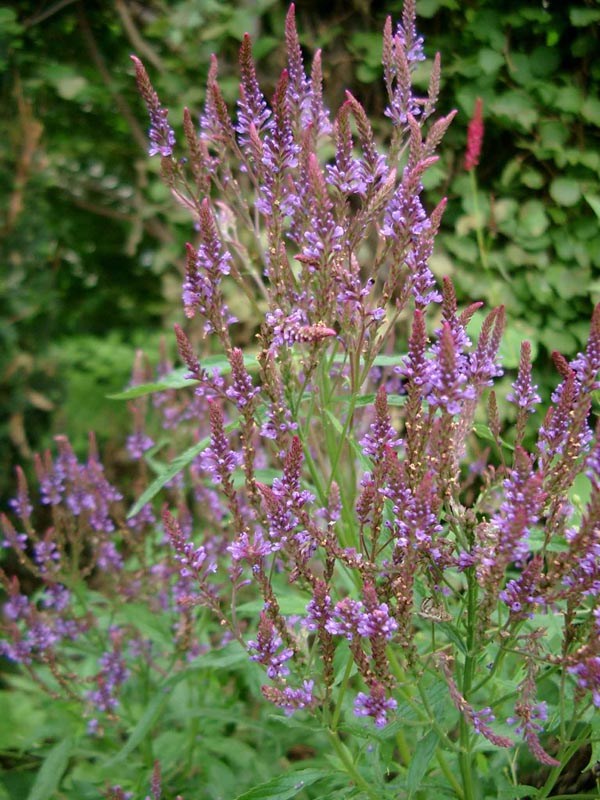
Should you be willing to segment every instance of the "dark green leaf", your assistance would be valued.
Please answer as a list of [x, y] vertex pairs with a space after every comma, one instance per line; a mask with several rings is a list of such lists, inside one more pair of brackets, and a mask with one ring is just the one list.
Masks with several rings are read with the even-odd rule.
[[189, 370], [185, 369], [180, 369], [172, 372], [159, 381], [136, 385], [128, 389], [118, 393], [108, 395], [108, 399], [121, 400], [127, 400], [134, 399], [149, 394], [165, 391], [171, 389], [177, 389], [197, 385], [198, 381], [184, 377], [188, 374]]
[[[364, 407], [373, 405], [376, 397], [375, 393], [371, 393], [359, 397], [355, 402], [355, 407]], [[400, 395], [387, 395], [387, 401], [389, 406], [400, 407], [406, 405], [406, 396]], [[334, 401], [342, 402], [346, 405], [350, 403], [351, 397], [336, 397]]]
[[418, 741], [408, 769], [407, 782], [408, 796], [411, 797], [416, 790], [420, 787], [422, 780], [425, 775], [430, 762], [434, 755], [439, 741], [439, 734], [435, 731], [431, 729], [422, 739]]
[[[364, 454], [360, 446], [354, 437], [355, 436], [346, 436], [346, 440], [354, 452], [364, 470], [368, 472], [371, 468], [371, 464], [368, 458]], [[344, 436], [344, 429], [342, 425], [332, 412], [327, 409], [326, 413], [331, 423], [336, 431], [340, 436]]]
[[373, 365], [383, 367], [400, 365], [406, 354], [395, 354], [389, 355], [381, 354], [375, 357]]
[[581, 199], [581, 190], [577, 181], [566, 177], [560, 177], [553, 180], [549, 189], [551, 197], [560, 205], [565, 206], [573, 206]]
[[525, 797], [534, 799], [538, 794], [538, 789], [534, 787], [525, 785], [519, 785], [515, 786], [505, 787], [499, 789], [497, 794], [498, 800], [513, 800], [513, 798], [521, 798]]
[[[206, 437], [182, 453], [170, 462], [143, 493], [129, 511], [127, 517], [129, 519], [136, 515], [146, 503], [153, 499], [160, 490], [174, 477], [193, 461], [193, 459], [209, 446], [210, 442], [210, 437]], [[227, 433], [239, 427], [239, 419], [226, 425], [224, 429]]]
[[569, 11], [569, 17], [573, 26], [578, 27], [586, 27], [600, 20], [600, 9], [587, 8], [581, 7], [572, 7]]
[[150, 732], [160, 717], [164, 708], [168, 701], [169, 697], [164, 688], [155, 694], [137, 723], [134, 728], [125, 744], [115, 756], [104, 763], [104, 769], [110, 769], [117, 763], [122, 761], [134, 751], [136, 747], [150, 735]]
[[138, 513], [146, 503], [150, 502], [163, 487], [188, 465], [205, 449], [210, 445], [210, 437], [206, 437], [195, 445], [188, 449], [178, 456], [166, 467], [162, 471], [142, 494], [131, 508], [127, 516], [128, 520], [133, 517]]
[[[477, 437], [486, 441], [495, 443], [496, 439], [493, 435], [489, 426], [483, 423], [475, 423], [473, 426], [473, 430]], [[509, 450], [514, 450], [513, 445], [500, 438], [500, 442], [502, 446]]]
[[[198, 381], [185, 377], [190, 371], [186, 368], [181, 368], [173, 371], [160, 380], [135, 386], [118, 393], [108, 395], [109, 399], [125, 400], [134, 399], [149, 394], [174, 389], [197, 385]], [[202, 359], [201, 366], [210, 374], [216, 370], [220, 375], [228, 374], [231, 370], [230, 364], [225, 355], [214, 355]], [[244, 354], [244, 363], [247, 369], [257, 368], [256, 356]]]
[[66, 738], [53, 747], [46, 757], [38, 773], [34, 783], [27, 797], [27, 800], [50, 800], [55, 797], [63, 776], [68, 764], [73, 748], [74, 741], [70, 738]]
[[281, 775], [267, 782], [253, 788], [237, 797], [236, 800], [287, 800], [294, 797], [308, 786], [312, 785], [318, 781], [331, 775], [331, 771], [326, 771], [310, 769], [306, 769]]

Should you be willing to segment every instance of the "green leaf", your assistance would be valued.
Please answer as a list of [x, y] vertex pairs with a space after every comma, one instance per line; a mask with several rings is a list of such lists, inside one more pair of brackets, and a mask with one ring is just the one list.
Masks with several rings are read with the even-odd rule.
[[537, 46], [530, 55], [530, 63], [532, 72], [536, 77], [545, 78], [555, 72], [560, 63], [560, 52], [557, 48], [542, 46]]
[[430, 762], [434, 755], [439, 741], [439, 734], [434, 730], [430, 730], [422, 739], [418, 741], [408, 769], [407, 780], [408, 798], [412, 797], [413, 793], [420, 787], [422, 780], [425, 775]]
[[375, 357], [373, 364], [375, 366], [387, 367], [388, 366], [396, 366], [401, 364], [405, 354], [396, 354], [388, 355], [382, 354]]
[[[128, 513], [127, 519], [134, 517], [146, 503], [150, 502], [166, 484], [187, 466], [205, 449], [210, 445], [210, 437], [205, 437], [201, 441], [189, 448], [170, 462], [157, 476], [137, 500]], [[239, 426], [239, 419], [225, 426], [225, 432], [229, 432], [235, 429]]]
[[27, 797], [27, 800], [50, 800], [55, 797], [64, 773], [67, 768], [70, 756], [72, 752], [74, 743], [70, 737], [63, 740], [53, 747], [46, 757], [38, 773], [34, 783]]
[[146, 383], [137, 385], [118, 393], [108, 395], [108, 399], [121, 400], [128, 400], [137, 398], [145, 395], [172, 389], [177, 389], [197, 385], [198, 381], [186, 377], [189, 371], [186, 367], [172, 372], [159, 381]]
[[552, 181], [549, 191], [551, 196], [559, 205], [566, 206], [573, 206], [581, 199], [581, 191], [578, 182], [572, 179], [563, 177], [559, 177]]
[[569, 17], [572, 25], [576, 27], [586, 27], [600, 20], [600, 9], [577, 7], [569, 9]]
[[469, 654], [466, 644], [460, 635], [459, 635], [454, 626], [446, 622], [440, 622], [442, 623], [437, 623], [440, 630], [444, 632], [448, 639], [455, 644], [455, 646], [465, 655]]
[[[125, 400], [134, 399], [149, 394], [174, 389], [197, 385], [198, 381], [186, 377], [189, 371], [187, 368], [181, 368], [173, 371], [160, 380], [131, 387], [121, 392], [109, 395], [109, 399]], [[227, 375], [231, 370], [231, 366], [225, 355], [214, 355], [202, 359], [201, 367], [209, 373], [216, 371], [221, 375]], [[254, 355], [244, 354], [244, 365], [249, 369], [257, 368], [258, 364]]]
[[495, 50], [487, 48], [482, 48], [478, 54], [478, 61], [484, 74], [491, 74], [497, 71], [503, 65], [505, 60], [503, 55]]
[[[496, 441], [488, 425], [476, 422], [473, 426], [473, 430], [478, 438], [495, 443]], [[502, 446], [509, 450], [514, 450], [513, 445], [500, 438], [500, 442]]]
[[526, 92], [514, 90], [505, 93], [492, 102], [490, 108], [493, 113], [499, 116], [503, 116], [508, 118], [513, 126], [517, 126], [526, 130], [530, 130], [538, 119], [538, 114], [531, 101], [530, 97]]
[[[367, 471], [371, 470], [372, 466], [369, 459], [364, 454], [361, 448], [354, 437], [345, 435], [349, 444], [354, 451], [363, 469]], [[340, 436], [344, 435], [344, 429], [342, 425], [335, 415], [328, 409], [326, 409], [326, 413], [331, 423], [336, 431]]]
[[534, 362], [538, 351], [538, 340], [535, 329], [531, 328], [521, 321], [517, 321], [506, 328], [499, 350], [502, 365], [506, 368], [515, 369], [519, 367], [521, 344], [525, 338], [531, 342], [531, 357]]
[[138, 513], [146, 503], [150, 502], [162, 488], [189, 464], [205, 449], [210, 445], [210, 437], [206, 437], [195, 445], [185, 451], [170, 462], [151, 483], [134, 504], [128, 513], [127, 519], [130, 519]]
[[592, 209], [598, 218], [600, 220], [600, 195], [585, 193], [584, 196], [585, 199]]
[[162, 713], [164, 707], [168, 701], [169, 695], [163, 690], [158, 690], [148, 705], [132, 731], [126, 743], [116, 755], [103, 764], [104, 769], [110, 769], [117, 763], [125, 759], [140, 743], [146, 739]]
[[534, 189], [540, 189], [544, 185], [545, 179], [540, 171], [533, 169], [525, 169], [520, 174], [520, 181], [529, 188]]
[[[278, 598], [279, 608], [284, 615], [303, 615], [306, 611], [306, 607], [310, 600], [310, 595], [304, 598], [295, 594], [293, 595], [285, 595]], [[247, 614], [259, 615], [264, 608], [265, 604], [262, 599], [247, 602], [237, 607], [238, 613]]]
[[[376, 397], [376, 393], [369, 393], [356, 399], [355, 404], [357, 408], [373, 405]], [[405, 406], [407, 399], [407, 397], [403, 395], [387, 395], [387, 402], [389, 406], [400, 407]], [[352, 399], [348, 396], [344, 397], [338, 396], [334, 398], [334, 400], [349, 405]]]
[[200, 655], [193, 661], [193, 667], [195, 670], [220, 669], [225, 669], [248, 663], [248, 654], [237, 641], [229, 644], [223, 648]]
[[581, 114], [585, 120], [597, 126], [600, 126], [600, 100], [596, 97], [590, 96], [585, 99], [581, 109]]
[[531, 200], [524, 203], [521, 207], [519, 214], [519, 231], [521, 235], [527, 237], [538, 237], [545, 232], [550, 223], [542, 202], [537, 200]]
[[497, 794], [498, 800], [513, 800], [513, 798], [523, 798], [521, 797], [535, 798], [538, 794], [538, 789], [535, 787], [524, 785], [519, 785], [515, 786], [505, 787], [499, 789]]
[[311, 769], [305, 769], [281, 775], [267, 782], [253, 788], [237, 797], [236, 800], [287, 800], [294, 797], [307, 787], [331, 775], [331, 771], [326, 771]]

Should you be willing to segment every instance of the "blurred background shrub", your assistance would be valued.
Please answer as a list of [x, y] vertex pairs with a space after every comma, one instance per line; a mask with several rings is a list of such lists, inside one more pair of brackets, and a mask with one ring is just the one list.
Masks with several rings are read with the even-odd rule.
[[[245, 31], [251, 32], [267, 88], [283, 65], [282, 33], [287, 4], [278, 0], [227, 2], [220, 0], [116, 0], [109, 2], [26, 0], [0, 6], [0, 55], [2, 106], [0, 121], [0, 449], [0, 493], [9, 489], [14, 461], [26, 462], [58, 432], [68, 429], [77, 448], [84, 448], [87, 428], [96, 428], [101, 443], [126, 434], [127, 410], [104, 397], [127, 383], [135, 348], [142, 346], [156, 362], [159, 337], [179, 318], [183, 244], [190, 234], [185, 216], [174, 205], [157, 177], [157, 162], [147, 157], [145, 110], [136, 94], [129, 54], [141, 56], [176, 127], [184, 106], [201, 111], [210, 52], [219, 54], [221, 83], [230, 103], [237, 92], [237, 49]], [[554, 348], [572, 357], [584, 342], [593, 303], [600, 299], [600, 117], [598, 49], [600, 6], [597, 0], [506, 0], [416, 0], [428, 56], [442, 52], [442, 113], [455, 106], [460, 111], [442, 147], [442, 158], [426, 184], [431, 204], [448, 194], [449, 203], [433, 267], [439, 275], [452, 274], [461, 302], [482, 298], [489, 305], [506, 303], [509, 323], [504, 366], [516, 368], [519, 340], [529, 338], [538, 354], [538, 381], [546, 394], [554, 381], [548, 355]], [[323, 47], [327, 100], [334, 110], [348, 87], [364, 102], [383, 139], [388, 131], [381, 75], [381, 31], [386, 14], [399, 19], [402, 3], [361, 0], [325, 4], [300, 0], [297, 5], [298, 26], [308, 55]], [[475, 195], [463, 163], [467, 125], [477, 97], [484, 101], [485, 135]], [[475, 232], [483, 234], [485, 269]]]

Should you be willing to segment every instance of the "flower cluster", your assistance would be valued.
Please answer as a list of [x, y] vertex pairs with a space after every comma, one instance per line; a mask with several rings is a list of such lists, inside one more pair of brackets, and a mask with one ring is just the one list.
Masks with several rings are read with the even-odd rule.
[[[231, 373], [208, 376], [185, 334], [178, 329], [179, 351], [207, 404], [210, 432], [195, 470], [220, 490], [211, 501], [222, 506], [213, 516], [227, 543], [213, 567], [233, 577], [232, 606], [241, 584], [254, 586], [264, 604], [255, 639], [245, 640], [237, 617], [230, 621], [231, 631], [272, 681], [262, 693], [288, 713], [334, 697], [333, 657], [343, 641], [366, 689], [356, 694], [354, 712], [383, 726], [398, 705], [393, 693], [401, 670], [413, 669], [420, 658], [416, 638], [423, 626], [446, 626], [444, 635], [432, 633], [431, 651], [463, 723], [502, 748], [513, 742], [491, 730], [494, 713], [484, 702], [476, 712], [469, 685], [456, 679], [471, 657], [457, 650], [454, 663], [444, 655], [464, 634], [488, 649], [485, 631], [495, 608], [508, 615], [507, 647], [522, 648], [530, 662], [539, 647], [535, 614], [568, 603], [598, 603], [598, 485], [593, 476], [590, 503], [578, 517], [568, 499], [569, 488], [585, 468], [595, 476], [598, 458], [588, 421], [600, 360], [600, 310], [594, 316], [588, 349], [570, 364], [556, 356], [562, 378], [533, 450], [525, 446], [528, 418], [541, 401], [532, 382], [530, 344], [523, 343], [519, 371], [508, 399], [518, 410], [512, 459], [507, 460], [493, 391], [489, 395], [489, 435], [501, 452], [501, 464], [478, 468], [479, 496], [473, 499], [474, 472], [464, 479], [460, 468], [473, 454], [472, 431], [480, 401], [503, 371], [498, 354], [507, 313], [495, 308], [484, 318], [476, 341], [470, 327], [481, 303], [460, 310], [449, 278], [439, 291], [428, 263], [446, 202], [428, 213], [422, 200], [423, 178], [455, 112], [435, 120], [440, 64], [436, 56], [426, 97], [413, 92], [413, 71], [425, 59], [423, 41], [416, 30], [414, 0], [406, 0], [400, 24], [385, 23], [383, 63], [393, 133], [387, 154], [380, 151], [364, 108], [350, 92], [333, 120], [322, 101], [320, 52], [308, 76], [291, 6], [286, 21], [287, 62], [269, 102], [258, 81], [248, 34], [240, 49], [241, 82], [236, 121], [232, 121], [218, 85], [216, 59], [212, 63], [200, 131], [186, 130], [190, 164], [199, 192], [194, 194], [181, 161], [172, 159], [167, 178], [175, 197], [194, 214], [200, 245], [190, 246], [183, 301], [188, 315], [198, 314], [224, 346]], [[231, 317], [224, 301], [226, 283], [232, 281], [251, 298], [259, 295], [265, 306], [254, 382], [240, 351], [231, 345]], [[310, 596], [300, 628], [313, 634], [322, 662], [320, 678], [305, 666], [313, 659], [279, 606], [283, 575]], [[578, 652], [570, 638], [561, 662], [582, 688], [595, 693], [596, 650], [588, 643]], [[517, 729], [537, 757], [549, 764], [537, 739], [543, 716], [532, 700], [531, 679], [514, 711], [522, 723]], [[466, 169], [476, 166], [483, 132], [482, 103], [478, 102], [469, 135]], [[405, 356], [392, 359], [386, 354], [403, 350], [397, 319], [412, 306], [412, 325]], [[214, 608], [216, 601], [199, 570], [199, 596]], [[439, 303], [438, 326], [429, 334], [428, 315]], [[334, 157], [323, 166], [319, 149], [326, 143]], [[263, 468], [281, 470], [281, 477], [257, 478]], [[185, 547], [169, 526], [179, 561]], [[359, 410], [371, 390], [373, 412]]]
[[[566, 690], [574, 694], [573, 730], [586, 729], [592, 705], [600, 705], [600, 446], [590, 421], [600, 362], [600, 305], [594, 313], [587, 349], [571, 362], [555, 354], [560, 381], [536, 438], [527, 428], [541, 401], [532, 382], [530, 346], [525, 342], [508, 401], [516, 413], [515, 435], [502, 432], [494, 383], [503, 373], [499, 348], [508, 313], [502, 307], [483, 314], [477, 301], [460, 310], [451, 279], [437, 283], [429, 265], [446, 200], [429, 212], [422, 198], [423, 180], [454, 113], [436, 119], [440, 63], [435, 57], [426, 97], [415, 93], [412, 74], [425, 55], [416, 27], [414, 0], [406, 0], [401, 22], [384, 26], [383, 67], [393, 129], [386, 153], [377, 143], [365, 110], [350, 93], [333, 116], [323, 102], [320, 52], [307, 72], [291, 6], [286, 19], [287, 64], [269, 93], [260, 88], [248, 34], [240, 49], [240, 94], [233, 120], [219, 87], [216, 58], [212, 60], [199, 130], [187, 109], [183, 121], [188, 158], [178, 158], [167, 115], [138, 59], [135, 73], [151, 118], [151, 152], [162, 154], [162, 173], [175, 198], [193, 215], [196, 240], [188, 245], [183, 300], [187, 329], [176, 327], [177, 348], [188, 372], [183, 381], [162, 353], [156, 381], [151, 383], [139, 358], [129, 392], [134, 424], [126, 449], [137, 464], [136, 492], [142, 495], [125, 523], [118, 493], [107, 480], [93, 446], [88, 461], [81, 465], [65, 439], [59, 439], [59, 456], [37, 459], [42, 503], [55, 524], [40, 535], [33, 526], [34, 509], [22, 473], [11, 506], [20, 524], [2, 518], [5, 543], [43, 586], [38, 599], [30, 598], [6, 575], [5, 654], [29, 666], [36, 658], [57, 664], [59, 650], [75, 644], [92, 620], [70, 612], [73, 574], [87, 582], [102, 574], [104, 591], [147, 603], [155, 612], [169, 614], [177, 655], [188, 659], [232, 639], [265, 673], [262, 695], [288, 715], [303, 710], [321, 718], [354, 782], [362, 780], [337, 733], [348, 710], [381, 728], [396, 717], [435, 732], [443, 774], [446, 754], [454, 752], [468, 786], [476, 734], [498, 749], [517, 744], [494, 727], [511, 723], [536, 759], [548, 767], [567, 757], [572, 742], [554, 722], [566, 706]], [[83, 698], [109, 718], [134, 656], [125, 646], [126, 625], [113, 622], [92, 689]], [[241, 351], [240, 332], [226, 302], [235, 290], [260, 314], [253, 346]], [[542, 677], [562, 699], [549, 714], [537, 690]], [[161, 525], [155, 519], [152, 500], [161, 488], [168, 492]], [[541, 743], [550, 725], [560, 743], [551, 756]], [[196, 638], [210, 615], [223, 633]], [[146, 427], [145, 414], [154, 411], [167, 435]], [[478, 141], [473, 129], [468, 164], [476, 165]], [[139, 644], [134, 648], [152, 663], [155, 649]], [[437, 715], [439, 696], [446, 698], [448, 715]], [[159, 458], [169, 462], [151, 482]], [[557, 630], [546, 638], [547, 613]]]

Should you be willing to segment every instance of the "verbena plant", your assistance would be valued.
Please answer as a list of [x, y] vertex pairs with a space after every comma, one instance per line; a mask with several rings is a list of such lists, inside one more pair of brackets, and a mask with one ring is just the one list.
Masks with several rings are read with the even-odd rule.
[[[217, 81], [217, 60], [212, 64], [199, 133], [187, 109], [182, 122], [187, 155], [180, 158], [173, 128], [140, 60], [134, 58], [138, 84], [151, 116], [150, 155], [160, 156], [163, 179], [193, 218], [198, 241], [189, 245], [183, 299], [187, 318], [200, 317], [208, 343], [218, 343], [222, 354], [204, 359], [180, 326], [175, 337], [188, 374], [174, 373], [164, 358], [157, 381], [147, 383], [140, 360], [128, 397], [136, 425], [127, 445], [144, 481], [149, 467], [158, 471], [125, 520], [119, 494], [106, 479], [93, 447], [87, 464], [80, 464], [63, 438], [58, 457], [38, 460], [42, 503], [52, 512], [52, 527], [37, 533], [25, 479], [13, 503], [19, 529], [3, 518], [5, 540], [41, 587], [31, 598], [6, 574], [5, 639], [2, 651], [57, 696], [64, 693], [87, 706], [89, 733], [99, 736], [127, 712], [118, 699], [130, 680], [154, 698], [124, 749], [132, 753], [157, 721], [166, 689], [196, 677], [189, 664], [223, 666], [244, 652], [249, 676], [260, 664], [263, 696], [284, 723], [315, 735], [321, 749], [310, 766], [245, 793], [239, 797], [431, 797], [434, 791], [455, 798], [548, 797], [573, 754], [597, 744], [600, 691], [600, 447], [589, 421], [600, 362], [600, 306], [595, 310], [587, 349], [571, 362], [556, 354], [560, 382], [530, 452], [524, 446], [528, 417], [540, 402], [531, 380], [530, 346], [525, 342], [511, 396], [518, 417], [514, 433], [503, 438], [492, 382], [502, 373], [499, 357], [505, 309], [489, 311], [476, 337], [470, 326], [479, 302], [460, 311], [449, 279], [439, 289], [428, 266], [445, 201], [428, 214], [420, 201], [421, 181], [454, 114], [435, 119], [441, 59], [434, 59], [427, 97], [415, 95], [410, 75], [425, 55], [416, 29], [414, 2], [407, 0], [401, 23], [384, 29], [383, 60], [392, 135], [385, 153], [378, 147], [362, 105], [349, 93], [333, 121], [323, 102], [319, 52], [307, 76], [291, 7], [285, 24], [288, 59], [269, 106], [258, 84], [248, 35], [240, 51], [241, 82], [236, 121], [232, 122]], [[236, 345], [236, 321], [226, 304], [234, 290], [256, 309], [258, 346], [244, 354]], [[168, 435], [155, 441], [145, 430], [146, 396], [152, 394]], [[160, 448], [175, 446], [191, 433], [196, 442], [165, 467], [156, 462]], [[150, 502], [167, 483], [171, 499], [159, 527]], [[192, 796], [223, 796], [199, 781]], [[150, 789], [154, 800], [162, 795], [158, 767]], [[108, 796], [125, 798], [118, 786]], [[522, 781], [538, 774], [535, 787]]]

